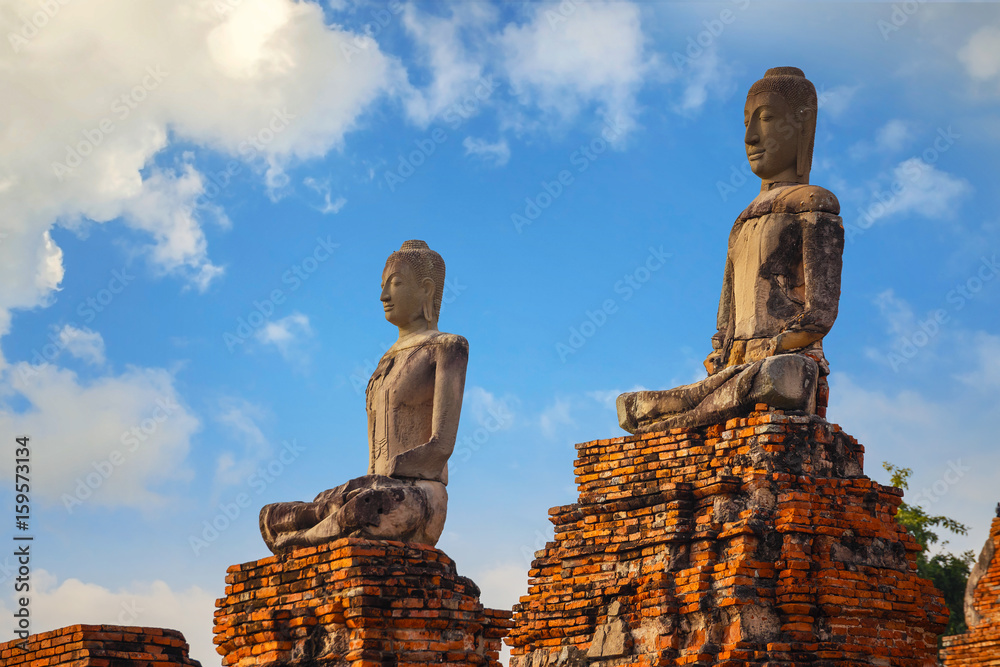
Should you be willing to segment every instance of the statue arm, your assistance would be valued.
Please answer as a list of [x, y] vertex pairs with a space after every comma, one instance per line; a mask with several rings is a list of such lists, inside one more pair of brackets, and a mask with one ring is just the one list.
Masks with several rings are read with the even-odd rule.
[[454, 336], [454, 340], [436, 346], [435, 369], [431, 436], [427, 442], [394, 457], [391, 473], [392, 477], [426, 478], [435, 477], [445, 466], [455, 446], [463, 397], [468, 357], [468, 342], [460, 336]]
[[826, 212], [803, 213], [803, 254], [805, 302], [803, 311], [790, 321], [785, 331], [780, 335], [776, 345], [777, 352], [805, 347], [823, 338], [831, 329], [838, 313], [841, 284], [842, 260], [844, 245], [844, 228], [840, 217]]
[[731, 343], [734, 329], [733, 311], [733, 267], [731, 259], [727, 253], [723, 284], [717, 316], [717, 332], [712, 338], [712, 351], [705, 360], [704, 365], [710, 376], [725, 367], [728, 354], [728, 347]]

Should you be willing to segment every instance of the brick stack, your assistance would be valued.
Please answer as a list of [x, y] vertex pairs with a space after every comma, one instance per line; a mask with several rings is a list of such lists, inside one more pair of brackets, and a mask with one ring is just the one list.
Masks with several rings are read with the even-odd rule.
[[991, 667], [1000, 666], [1000, 517], [993, 521], [989, 541], [981, 556], [978, 567], [974, 569], [966, 595], [968, 631], [964, 634], [943, 638], [942, 663], [947, 667]]
[[131, 626], [91, 625], [74, 625], [59, 629], [0, 644], [0, 664], [4, 667], [56, 667], [62, 665], [79, 667], [200, 667], [200, 662], [188, 658], [189, 647], [181, 633], [173, 630]]
[[429, 665], [453, 667], [475, 665], [498, 667], [501, 641], [512, 625], [510, 611], [484, 609], [479, 600], [480, 590], [470, 579], [458, 575], [453, 561], [441, 551], [425, 545], [346, 538], [331, 543], [228, 568], [226, 597], [217, 601], [215, 639], [224, 666], [251, 667], [411, 667]]
[[947, 622], [947, 610], [933, 584], [915, 575], [917, 544], [893, 519], [903, 492], [874, 482], [863, 475], [863, 446], [820, 417], [785, 415], [761, 405], [749, 417], [707, 427], [595, 441], [578, 445], [576, 468], [580, 502], [550, 510], [556, 538], [537, 554], [530, 571], [529, 591], [515, 607], [511, 667], [690, 665], [728, 667], [841, 667], [865, 665], [920, 667], [936, 665], [936, 638]]

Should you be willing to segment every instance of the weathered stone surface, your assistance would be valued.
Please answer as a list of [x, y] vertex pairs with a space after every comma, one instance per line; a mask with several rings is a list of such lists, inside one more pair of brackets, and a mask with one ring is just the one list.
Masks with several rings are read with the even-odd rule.
[[180, 632], [166, 629], [132, 626], [96, 625], [74, 625], [0, 644], [0, 664], [4, 667], [57, 667], [63, 665], [70, 667], [200, 667], [200, 663], [188, 657], [189, 646]]
[[1000, 517], [992, 522], [990, 535], [969, 577], [965, 599], [965, 611], [968, 630], [963, 634], [943, 638], [942, 663], [945, 667], [1000, 667], [1000, 556]]
[[437, 665], [498, 667], [501, 642], [512, 624], [509, 611], [484, 609], [479, 600], [480, 590], [470, 579], [458, 575], [454, 562], [442, 552], [426, 545], [348, 538], [228, 568], [226, 596], [216, 601], [215, 641], [225, 667], [356, 667]]
[[772, 68], [750, 89], [745, 109], [745, 147], [752, 171], [761, 178], [761, 192], [738, 217], [730, 233], [713, 349], [704, 363], [710, 377], [702, 381], [674, 389], [621, 395], [617, 404], [620, 426], [632, 434], [706, 425], [745, 415], [759, 402], [778, 408], [825, 416], [828, 367], [821, 344], [836, 319], [839, 304], [844, 233], [837, 198], [824, 188], [808, 184], [814, 138], [817, 107], [816, 90], [797, 68]]
[[276, 554], [295, 548], [321, 544], [347, 536], [414, 542], [434, 546], [443, 531], [447, 505], [448, 459], [454, 449], [462, 403], [469, 345], [463, 337], [437, 331], [437, 325], [443, 294], [445, 267], [442, 258], [422, 241], [408, 241], [388, 258], [382, 277], [382, 300], [386, 319], [399, 328], [399, 338], [382, 357], [366, 389], [369, 450], [369, 474], [318, 494], [312, 502], [287, 502], [268, 505], [260, 513], [260, 532], [269, 549]]
[[[947, 622], [947, 609], [931, 582], [916, 577], [917, 542], [894, 520], [903, 492], [874, 482], [863, 474], [863, 447], [837, 427], [816, 416], [788, 415], [761, 405], [747, 417], [709, 426], [595, 441], [577, 445], [578, 503], [549, 510], [556, 534], [531, 564], [528, 592], [515, 607], [515, 626], [507, 640], [512, 648], [511, 667], [546, 667], [582, 658], [596, 667], [639, 667], [689, 665], [728, 667], [858, 667], [862, 666], [929, 667], [936, 664], [936, 638]], [[606, 648], [613, 636], [631, 637], [633, 646], [623, 654]]]

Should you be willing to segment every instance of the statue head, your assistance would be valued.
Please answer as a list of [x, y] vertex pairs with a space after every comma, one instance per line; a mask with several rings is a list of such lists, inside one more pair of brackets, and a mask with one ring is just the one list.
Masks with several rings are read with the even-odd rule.
[[386, 319], [397, 326], [405, 326], [422, 318], [427, 322], [429, 328], [436, 329], [443, 296], [445, 273], [445, 264], [440, 255], [429, 248], [426, 242], [419, 240], [409, 240], [404, 242], [399, 250], [394, 252], [388, 257], [382, 277], [382, 297]]
[[745, 109], [745, 122], [747, 129], [745, 137], [746, 148], [752, 171], [761, 178], [763, 183], [785, 181], [808, 183], [815, 135], [818, 104], [815, 88], [799, 68], [791, 67], [778, 67], [767, 70], [763, 78], [754, 83], [748, 93]]

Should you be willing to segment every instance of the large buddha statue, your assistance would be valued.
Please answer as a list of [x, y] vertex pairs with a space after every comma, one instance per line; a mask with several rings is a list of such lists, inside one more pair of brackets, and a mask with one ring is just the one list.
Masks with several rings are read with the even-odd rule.
[[844, 233], [837, 198], [824, 188], [808, 184], [818, 108], [815, 88], [796, 67], [781, 67], [768, 70], [750, 89], [745, 106], [745, 148], [752, 171], [761, 179], [761, 192], [737, 218], [730, 233], [713, 349], [704, 363], [709, 375], [700, 382], [664, 391], [640, 391], [619, 395], [617, 403], [620, 426], [633, 434], [720, 422], [749, 412], [759, 402], [776, 408], [816, 413], [818, 393], [825, 400], [828, 365], [823, 353], [822, 339], [830, 330], [838, 312]]
[[438, 331], [437, 324], [443, 294], [445, 267], [442, 258], [422, 241], [408, 241], [388, 258], [382, 276], [382, 300], [386, 319], [400, 330], [398, 340], [385, 352], [369, 382], [366, 393], [369, 453], [368, 474], [319, 494], [312, 502], [283, 502], [265, 506], [260, 512], [260, 529], [266, 545], [276, 554], [296, 547], [311, 546], [350, 536], [421, 543], [434, 546], [442, 533], [447, 507], [448, 460], [455, 444], [463, 396], [469, 345], [463, 337]]

